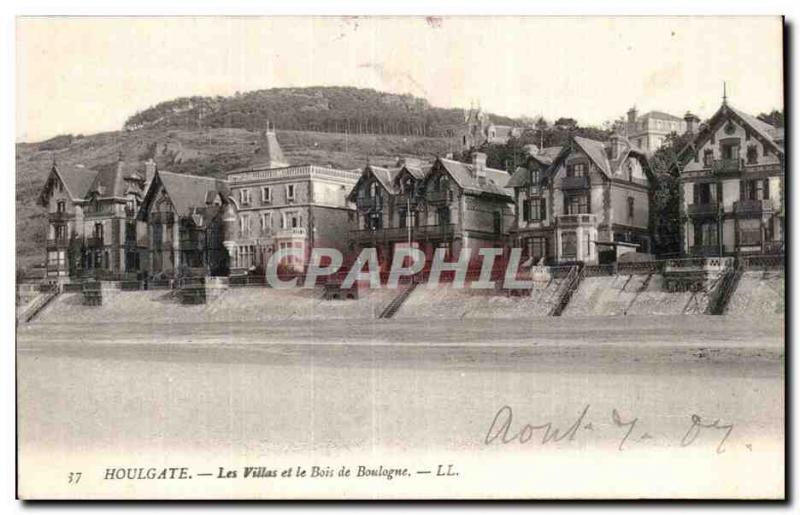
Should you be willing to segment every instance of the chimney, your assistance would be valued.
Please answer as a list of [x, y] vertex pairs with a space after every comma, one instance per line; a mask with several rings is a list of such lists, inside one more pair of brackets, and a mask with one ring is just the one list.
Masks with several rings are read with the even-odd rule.
[[157, 168], [155, 161], [150, 157], [145, 163], [145, 180], [146, 184], [149, 184], [153, 178]]
[[627, 119], [628, 123], [631, 124], [635, 123], [637, 118], [638, 112], [635, 106], [634, 105], [627, 113], [628, 118]]
[[472, 157], [473, 173], [475, 178], [485, 178], [486, 174], [485, 172], [487, 155], [481, 152], [475, 152]]
[[684, 117], [684, 121], [686, 122], [686, 134], [696, 134], [700, 120], [697, 116], [693, 114], [688, 110]]

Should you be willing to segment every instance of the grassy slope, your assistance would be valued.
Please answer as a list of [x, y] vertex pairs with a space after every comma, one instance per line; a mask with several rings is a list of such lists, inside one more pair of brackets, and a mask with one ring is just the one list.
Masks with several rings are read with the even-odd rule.
[[[126, 161], [140, 168], [156, 146], [156, 156], [161, 168], [188, 173], [222, 175], [225, 171], [247, 163], [258, 144], [259, 134], [241, 129], [204, 129], [193, 130], [150, 129], [141, 131], [103, 133], [76, 139], [65, 149], [41, 151], [38, 143], [21, 143], [16, 145], [16, 232], [17, 268], [29, 266], [43, 261], [46, 224], [45, 211], [35, 203], [54, 158], [62, 165], [82, 165], [92, 168], [113, 163], [121, 153]], [[384, 165], [393, 164], [398, 156], [416, 156], [423, 157], [439, 155], [455, 150], [455, 142], [442, 138], [399, 136], [352, 135], [291, 131], [278, 131], [278, 137], [287, 158], [293, 164], [311, 163], [346, 168], [358, 168], [364, 165], [368, 156], [373, 164]], [[180, 148], [185, 160], [180, 163], [173, 162], [175, 148]]]

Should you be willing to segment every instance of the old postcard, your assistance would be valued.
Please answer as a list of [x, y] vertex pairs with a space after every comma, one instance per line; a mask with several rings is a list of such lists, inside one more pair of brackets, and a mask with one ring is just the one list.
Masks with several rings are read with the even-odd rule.
[[16, 23], [16, 351], [18, 497], [26, 499], [780, 499], [785, 497], [785, 378], [786, 172], [782, 17], [351, 17], [18, 17]]

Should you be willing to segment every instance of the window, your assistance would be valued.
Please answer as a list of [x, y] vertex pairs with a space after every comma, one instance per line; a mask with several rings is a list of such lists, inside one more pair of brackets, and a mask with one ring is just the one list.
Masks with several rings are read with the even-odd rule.
[[57, 212], [60, 213], [64, 213], [66, 210], [66, 204], [64, 200], [61, 200], [57, 202]]
[[590, 234], [586, 232], [585, 237], [585, 257], [590, 257], [592, 253], [591, 249], [591, 245]]
[[567, 165], [566, 174], [567, 177], [582, 177], [586, 175], [586, 163], [576, 163], [571, 165]]
[[241, 204], [243, 205], [247, 205], [249, 204], [251, 199], [250, 190], [248, 189], [243, 189], [239, 190], [239, 199]]
[[290, 184], [286, 186], [286, 195], [287, 201], [293, 201], [295, 197], [295, 186], [292, 184]]
[[711, 149], [708, 149], [704, 150], [703, 158], [703, 162], [704, 166], [709, 167], [712, 165], [713, 159], [713, 150]]
[[407, 227], [407, 211], [405, 210], [400, 210], [399, 213], [399, 227], [404, 228], [402, 227]]
[[437, 219], [438, 225], [450, 225], [450, 209], [447, 207], [442, 207], [437, 210]]
[[534, 261], [534, 262], [538, 262], [542, 258], [546, 258], [548, 254], [547, 249], [547, 239], [544, 237], [534, 237], [529, 239], [529, 244], [530, 254]]
[[577, 238], [575, 232], [565, 232], [561, 234], [562, 244], [562, 257], [569, 258], [575, 258], [577, 250]]
[[530, 214], [531, 220], [536, 221], [541, 221], [545, 220], [546, 216], [545, 205], [546, 207], [546, 199], [539, 197], [533, 197], [530, 202]]
[[589, 207], [588, 196], [584, 193], [580, 194], [572, 195], [565, 195], [565, 214], [585, 214], [589, 213]]
[[260, 218], [260, 227], [262, 232], [268, 232], [271, 228], [271, 213], [261, 213]]
[[738, 143], [731, 144], [726, 144], [721, 146], [722, 155], [722, 159], [739, 159], [740, 148]]
[[498, 234], [502, 233], [502, 214], [499, 212], [494, 212], [493, 215], [493, 222], [494, 234]]
[[748, 145], [747, 150], [747, 164], [757, 164], [758, 154], [756, 145]]
[[523, 221], [529, 221], [531, 218], [531, 205], [529, 201], [525, 200], [522, 201], [523, 213]]
[[136, 242], [136, 222], [130, 221], [126, 223], [125, 238], [126, 242]]
[[249, 215], [241, 215], [239, 220], [240, 222], [240, 234], [243, 236], [249, 236], [250, 232], [250, 219]]
[[94, 224], [94, 237], [101, 240], [103, 239], [103, 223], [99, 222]]
[[262, 192], [262, 202], [267, 203], [271, 202], [272, 198], [271, 193], [271, 188], [269, 187], [262, 187], [261, 194]]
[[714, 222], [707, 222], [703, 223], [699, 223], [695, 224], [695, 245], [710, 246], [714, 246], [718, 245], [717, 232], [717, 224]]
[[635, 199], [632, 197], [628, 197], [627, 200], [628, 218], [629, 220], [633, 219], [634, 215], [635, 207]]
[[715, 203], [713, 183], [696, 183], [694, 187], [694, 202], [697, 204], [711, 204]]

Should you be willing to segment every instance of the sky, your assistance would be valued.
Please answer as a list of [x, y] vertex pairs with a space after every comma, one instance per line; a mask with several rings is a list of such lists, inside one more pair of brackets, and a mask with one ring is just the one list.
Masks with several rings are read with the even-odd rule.
[[624, 115], [634, 104], [641, 113], [655, 109], [682, 116], [688, 109], [705, 119], [719, 107], [725, 81], [730, 104], [753, 114], [783, 108], [782, 27], [779, 17], [457, 17], [258, 17], [18, 18], [16, 25], [16, 141], [37, 141], [61, 134], [89, 134], [120, 129], [129, 116], [156, 103], [187, 95], [225, 95], [270, 87], [354, 86], [419, 96], [440, 107], [465, 107], [478, 102], [485, 111], [508, 116], [573, 117], [583, 125], [598, 125]]

